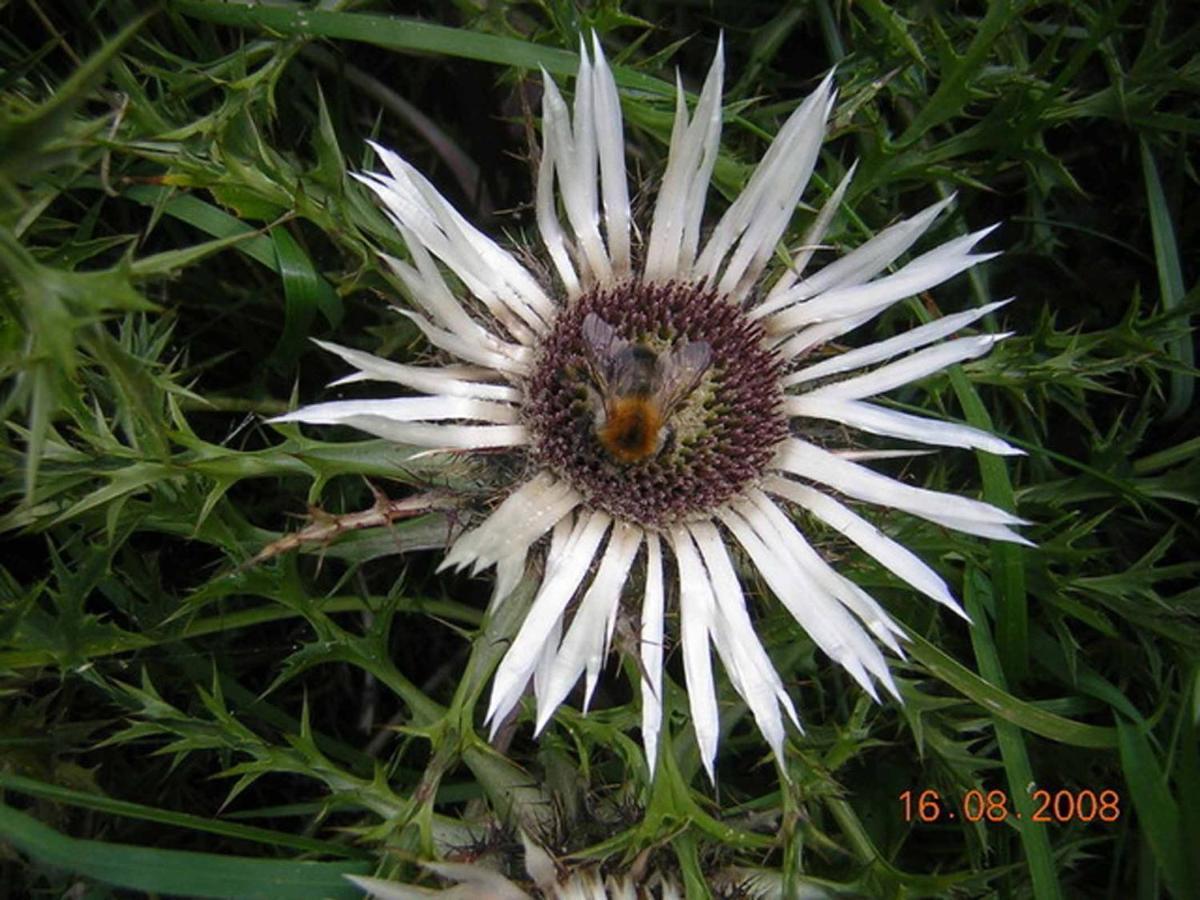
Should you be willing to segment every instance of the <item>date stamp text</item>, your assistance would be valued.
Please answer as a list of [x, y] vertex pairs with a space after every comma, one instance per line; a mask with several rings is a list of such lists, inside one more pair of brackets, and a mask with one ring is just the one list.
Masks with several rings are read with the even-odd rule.
[[[957, 800], [943, 796], [939, 791], [930, 788], [918, 791], [906, 790], [899, 794], [902, 815], [906, 822], [932, 823], [942, 821], [955, 821], [1003, 823], [1011, 819], [1022, 819], [1022, 814], [1007, 792], [997, 789], [988, 790], [976, 789], [968, 791]], [[1113, 823], [1121, 817], [1121, 795], [1114, 789], [1104, 789], [1096, 791], [1090, 789], [1053, 791], [1038, 789], [1031, 793], [1033, 811], [1028, 814], [1031, 821], [1042, 823], [1094, 822]]]

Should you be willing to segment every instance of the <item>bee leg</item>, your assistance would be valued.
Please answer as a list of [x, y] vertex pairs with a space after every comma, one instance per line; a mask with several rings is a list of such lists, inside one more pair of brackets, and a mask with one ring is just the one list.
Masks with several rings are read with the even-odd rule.
[[675, 446], [675, 433], [673, 428], [668, 425], [664, 425], [659, 431], [656, 448], [653, 455], [657, 456], [664, 452], [673, 450]]
[[602, 395], [596, 388], [591, 385], [586, 386], [588, 408], [595, 431], [599, 432], [606, 425], [608, 418], [606, 404]]

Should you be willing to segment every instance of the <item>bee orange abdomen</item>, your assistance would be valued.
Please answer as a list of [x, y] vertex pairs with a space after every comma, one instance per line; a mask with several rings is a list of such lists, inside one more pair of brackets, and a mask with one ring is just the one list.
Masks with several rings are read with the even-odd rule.
[[660, 412], [649, 397], [631, 396], [611, 399], [607, 405], [605, 424], [597, 430], [598, 439], [606, 451], [618, 461], [624, 463], [635, 463], [655, 455], [660, 447], [660, 433], [664, 423]]

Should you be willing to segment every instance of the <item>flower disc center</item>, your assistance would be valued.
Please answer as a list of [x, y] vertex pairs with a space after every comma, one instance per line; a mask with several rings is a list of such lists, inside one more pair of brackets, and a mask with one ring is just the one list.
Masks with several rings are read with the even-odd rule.
[[583, 294], [558, 315], [552, 330], [540, 344], [538, 358], [526, 388], [525, 422], [531, 433], [534, 459], [579, 490], [590, 506], [621, 519], [657, 529], [709, 513], [757, 479], [789, 431], [781, 410], [780, 359], [763, 345], [762, 328], [714, 290], [688, 283], [647, 284], [632, 281]]

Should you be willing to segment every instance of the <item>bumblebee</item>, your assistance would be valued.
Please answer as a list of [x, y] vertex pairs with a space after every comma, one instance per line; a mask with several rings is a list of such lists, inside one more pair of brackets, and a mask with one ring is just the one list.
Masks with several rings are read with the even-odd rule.
[[581, 326], [591, 384], [587, 389], [595, 436], [605, 451], [616, 461], [623, 464], [637, 463], [658, 456], [672, 435], [671, 418], [698, 385], [712, 363], [712, 352], [708, 342], [687, 341], [659, 352], [643, 344], [629, 341], [618, 336], [614, 328], [594, 313], [588, 313]]

